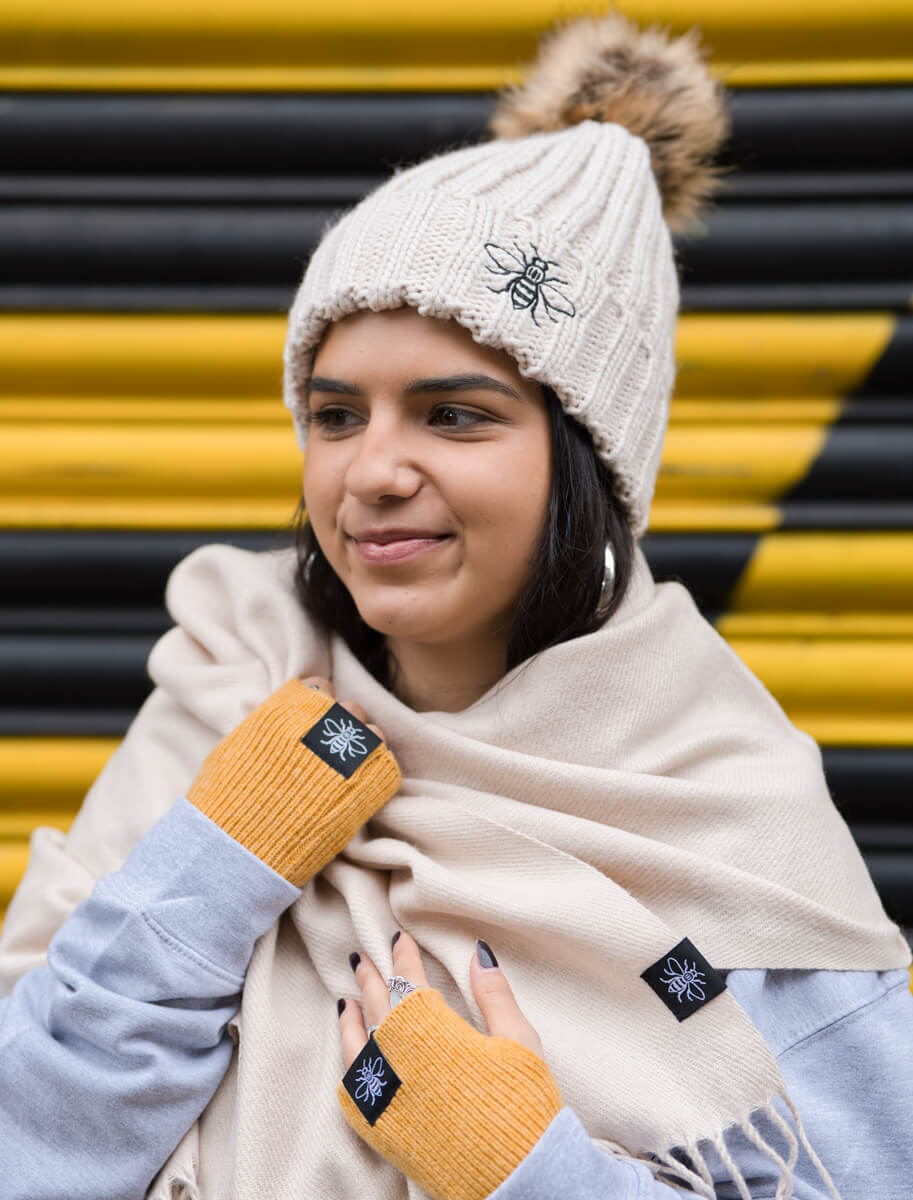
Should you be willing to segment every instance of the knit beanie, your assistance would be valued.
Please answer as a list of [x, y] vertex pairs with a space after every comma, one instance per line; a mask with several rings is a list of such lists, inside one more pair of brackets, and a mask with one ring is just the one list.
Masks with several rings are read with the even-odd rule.
[[675, 331], [679, 290], [671, 231], [686, 228], [712, 190], [719, 170], [710, 164], [729, 127], [721, 85], [708, 75], [695, 29], [675, 41], [659, 30], [642, 31], [618, 13], [560, 24], [543, 39], [537, 61], [523, 83], [502, 93], [488, 127], [493, 139], [436, 156], [397, 172], [327, 230], [310, 261], [291, 309], [285, 351], [284, 402], [293, 414], [299, 446], [305, 449], [307, 433], [306, 391], [316, 348], [328, 324], [360, 309], [383, 310], [409, 305], [423, 315], [458, 321], [480, 343], [509, 353], [523, 375], [553, 388], [566, 412], [590, 431], [597, 454], [614, 472], [616, 495], [626, 504], [635, 538], [647, 528], [675, 376]]

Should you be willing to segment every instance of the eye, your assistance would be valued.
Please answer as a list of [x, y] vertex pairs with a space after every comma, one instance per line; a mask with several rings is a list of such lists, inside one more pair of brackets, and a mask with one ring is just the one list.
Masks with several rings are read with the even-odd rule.
[[470, 429], [488, 422], [490, 418], [480, 413], [450, 405], [442, 405], [435, 408], [431, 415], [431, 422], [449, 429]]
[[309, 411], [309, 422], [329, 432], [341, 432], [350, 428], [357, 418], [355, 414], [350, 410], [340, 406], [331, 406], [327, 405], [316, 411]]

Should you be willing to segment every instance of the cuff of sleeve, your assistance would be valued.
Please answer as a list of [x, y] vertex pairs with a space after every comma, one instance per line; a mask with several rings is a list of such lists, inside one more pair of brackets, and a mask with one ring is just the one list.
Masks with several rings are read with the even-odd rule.
[[506, 1037], [482, 1035], [448, 1006], [436, 989], [423, 987], [405, 997], [386, 1017], [350, 1067], [337, 1092], [345, 1118], [365, 1141], [412, 1179], [434, 1200], [483, 1200], [519, 1164], [562, 1106], [559, 1089], [545, 1062], [526, 1047]]
[[163, 933], [194, 952], [209, 968], [244, 977], [255, 941], [275, 924], [282, 912], [298, 898], [302, 892], [230, 836], [182, 796], [139, 841], [120, 870], [98, 881], [98, 891], [110, 890], [122, 897]]
[[301, 886], [332, 860], [362, 826], [398, 789], [402, 780], [394, 755], [370, 730], [330, 698], [292, 678], [248, 715], [207, 757], [187, 794], [189, 800], [233, 837], [295, 886]]
[[555, 1117], [530, 1152], [503, 1183], [490, 1194], [488, 1200], [551, 1200], [558, 1195], [564, 1200], [592, 1200], [597, 1196], [609, 1200], [639, 1200], [652, 1194], [653, 1177], [648, 1168], [611, 1156], [593, 1143], [574, 1111], [566, 1106]]

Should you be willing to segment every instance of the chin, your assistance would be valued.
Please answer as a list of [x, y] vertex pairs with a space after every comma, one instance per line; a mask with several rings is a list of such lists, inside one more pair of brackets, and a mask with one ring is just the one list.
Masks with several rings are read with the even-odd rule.
[[414, 588], [410, 596], [353, 596], [360, 616], [368, 626], [387, 637], [399, 640], [429, 642], [439, 641], [444, 630], [454, 631], [456, 623], [449, 611], [450, 606], [445, 606], [433, 597], [416, 597]]

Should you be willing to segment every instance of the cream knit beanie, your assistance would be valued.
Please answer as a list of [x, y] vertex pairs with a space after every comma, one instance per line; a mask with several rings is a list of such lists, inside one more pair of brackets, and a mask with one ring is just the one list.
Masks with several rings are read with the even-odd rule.
[[299, 446], [307, 444], [306, 390], [315, 350], [328, 323], [360, 309], [385, 310], [408, 304], [424, 315], [457, 320], [477, 341], [511, 354], [522, 374], [554, 389], [566, 411], [589, 430], [599, 456], [614, 470], [618, 495], [629, 506], [635, 538], [647, 527], [676, 370], [674, 350], [679, 288], [670, 229], [684, 228], [711, 192], [718, 171], [710, 162], [729, 128], [721, 86], [707, 73], [694, 29], [674, 42], [658, 31], [643, 31], [615, 13], [566, 23], [549, 34], [525, 83], [503, 95], [490, 124], [495, 140], [443, 154], [396, 173], [329, 229], [314, 252], [292, 307], [285, 351], [284, 402], [293, 414]]

